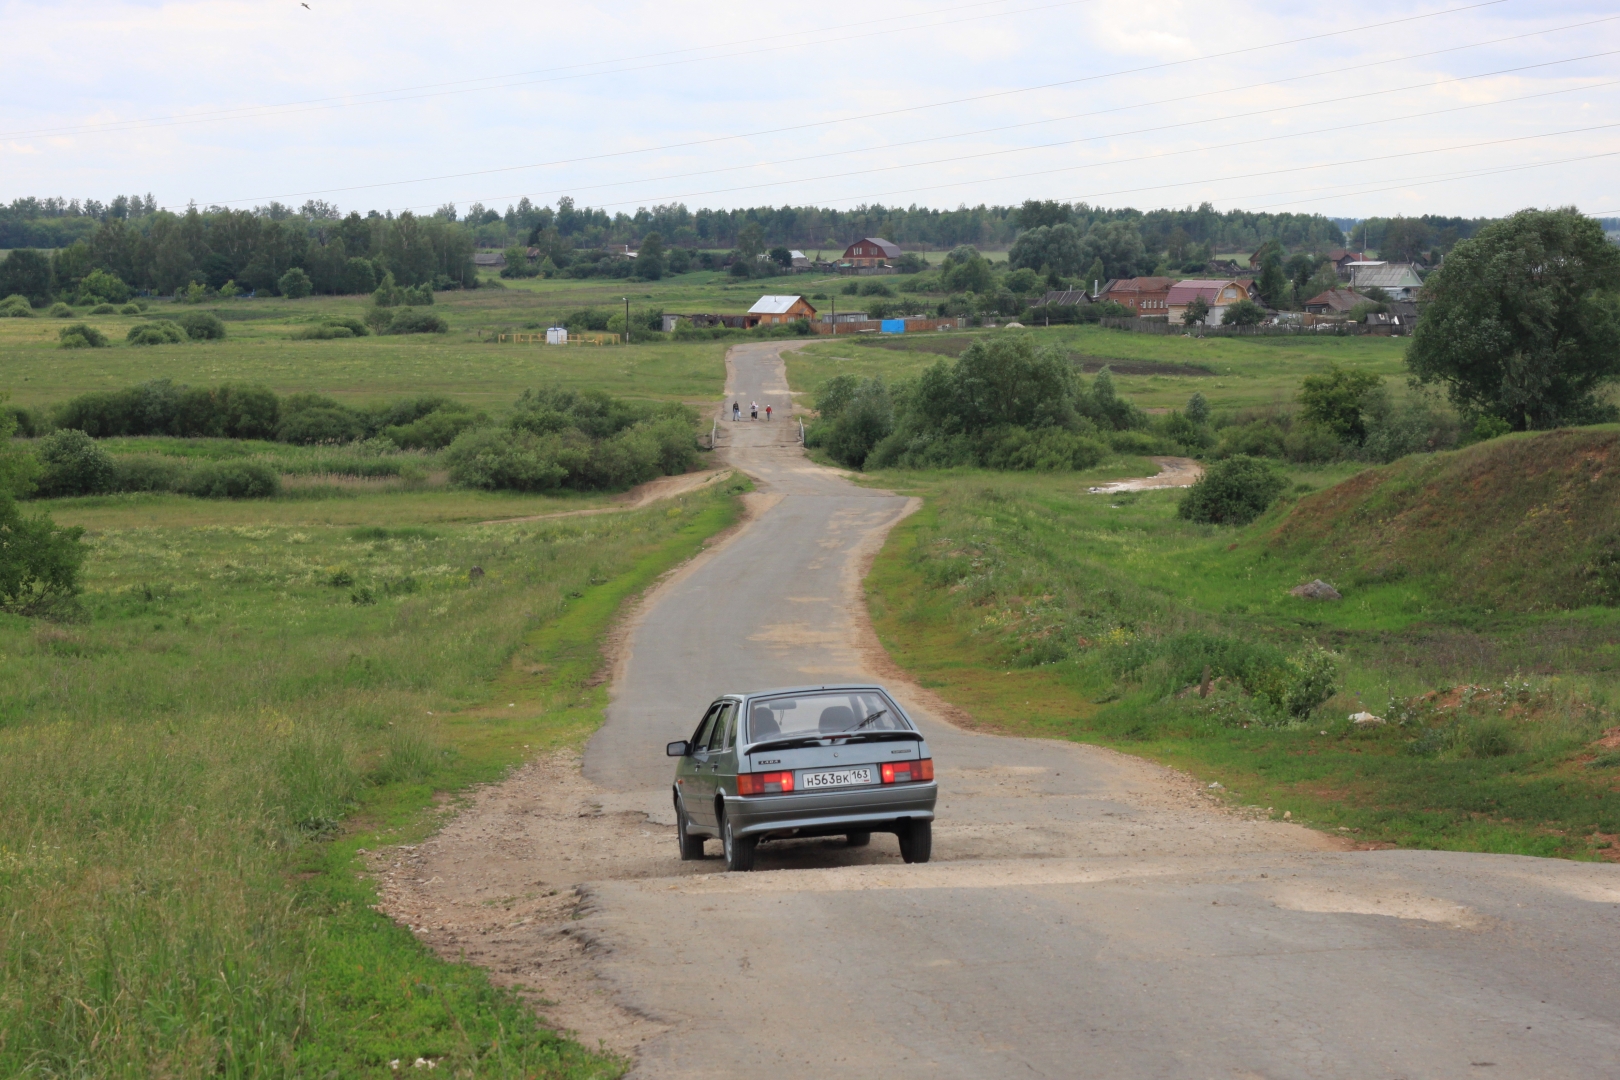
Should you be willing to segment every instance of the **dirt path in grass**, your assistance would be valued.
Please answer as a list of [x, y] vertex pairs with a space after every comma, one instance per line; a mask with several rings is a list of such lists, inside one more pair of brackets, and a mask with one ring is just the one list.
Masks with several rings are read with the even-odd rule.
[[634, 487], [628, 491], [613, 497], [613, 505], [572, 511], [485, 520], [477, 524], [504, 524], [616, 513], [642, 508], [654, 502], [690, 493], [713, 483], [735, 471], [730, 466], [679, 475], [662, 477]]
[[1106, 494], [1172, 488], [1182, 488], [1189, 487], [1203, 476], [1204, 470], [1201, 464], [1194, 459], [1181, 457], [1149, 457], [1162, 470], [1153, 477], [1131, 478], [1088, 488], [1088, 492], [1094, 494]]

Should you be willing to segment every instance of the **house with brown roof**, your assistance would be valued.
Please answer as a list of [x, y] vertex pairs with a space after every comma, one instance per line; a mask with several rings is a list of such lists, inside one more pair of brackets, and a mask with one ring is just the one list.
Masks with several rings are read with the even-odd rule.
[[1125, 279], [1110, 279], [1099, 295], [1099, 300], [1116, 302], [1133, 310], [1138, 317], [1167, 317], [1169, 292], [1177, 280], [1169, 277], [1148, 276]]
[[848, 246], [842, 256], [841, 264], [854, 267], [871, 267], [883, 265], [889, 260], [898, 259], [902, 253], [898, 245], [881, 238], [866, 237], [856, 241]]
[[748, 328], [763, 324], [783, 324], [792, 322], [800, 318], [814, 319], [817, 311], [800, 295], [767, 295], [762, 297], [749, 310], [746, 316], [746, 324]]
[[1366, 258], [1363, 253], [1342, 249], [1330, 249], [1325, 256], [1326, 260], [1333, 263], [1338, 274], [1342, 280], [1350, 280], [1349, 263], [1362, 261]]
[[1166, 314], [1172, 323], [1182, 323], [1188, 306], [1195, 297], [1202, 297], [1210, 309], [1205, 321], [1206, 325], [1218, 325], [1227, 307], [1244, 299], [1252, 299], [1250, 288], [1253, 283], [1232, 279], [1187, 279], [1176, 282], [1168, 291], [1166, 301]]
[[1350, 289], [1330, 289], [1306, 301], [1303, 306], [1307, 313], [1317, 315], [1330, 315], [1347, 313], [1358, 304], [1367, 302], [1368, 298], [1360, 295]]

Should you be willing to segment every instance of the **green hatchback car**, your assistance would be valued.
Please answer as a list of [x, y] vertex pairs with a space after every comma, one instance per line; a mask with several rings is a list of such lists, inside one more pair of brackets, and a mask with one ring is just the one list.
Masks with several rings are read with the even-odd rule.
[[680, 857], [684, 860], [702, 858], [706, 838], [720, 839], [728, 870], [752, 870], [758, 844], [766, 840], [843, 835], [851, 846], [865, 846], [873, 832], [893, 832], [898, 838], [903, 859], [909, 863], [927, 862], [931, 853], [931, 829], [937, 797], [933, 759], [923, 735], [884, 689], [874, 685], [834, 685], [725, 695], [710, 704], [690, 739], [667, 744], [667, 754], [678, 759], [673, 789]]

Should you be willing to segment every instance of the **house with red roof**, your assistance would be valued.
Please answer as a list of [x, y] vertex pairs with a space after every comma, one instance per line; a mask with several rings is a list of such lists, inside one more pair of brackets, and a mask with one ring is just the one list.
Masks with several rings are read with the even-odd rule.
[[1188, 306], [1195, 297], [1202, 297], [1209, 308], [1206, 325], [1219, 325], [1226, 308], [1242, 299], [1252, 299], [1252, 283], [1233, 279], [1187, 279], [1176, 282], [1168, 291], [1166, 299], [1166, 312], [1172, 324], [1182, 324]]

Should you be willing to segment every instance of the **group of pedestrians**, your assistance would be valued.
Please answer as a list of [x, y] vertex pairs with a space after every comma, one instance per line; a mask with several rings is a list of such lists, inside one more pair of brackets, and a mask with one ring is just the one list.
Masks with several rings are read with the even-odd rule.
[[[753, 422], [758, 420], [760, 407], [756, 401], [750, 404], [750, 418]], [[733, 401], [733, 422], [741, 421], [741, 410], [740, 403]], [[767, 422], [772, 419], [772, 407], [768, 403], [765, 407], [765, 415]]]

